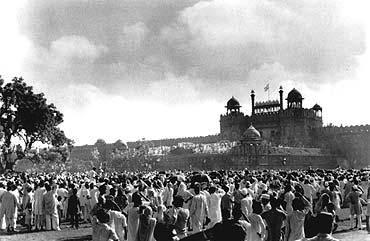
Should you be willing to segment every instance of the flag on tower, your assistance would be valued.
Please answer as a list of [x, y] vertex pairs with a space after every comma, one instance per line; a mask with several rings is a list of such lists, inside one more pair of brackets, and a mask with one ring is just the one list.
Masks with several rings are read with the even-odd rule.
[[264, 90], [265, 92], [269, 90], [269, 82], [264, 88]]

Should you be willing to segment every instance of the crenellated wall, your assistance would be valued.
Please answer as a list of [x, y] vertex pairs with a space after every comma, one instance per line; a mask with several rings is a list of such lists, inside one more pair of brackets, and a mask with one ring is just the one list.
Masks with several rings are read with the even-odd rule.
[[370, 165], [370, 125], [357, 125], [355, 126], [328, 126], [320, 128], [316, 128], [312, 130], [312, 145], [324, 148], [330, 149], [333, 154], [341, 156], [346, 159], [351, 167], [356, 168], [361, 167], [365, 167]]

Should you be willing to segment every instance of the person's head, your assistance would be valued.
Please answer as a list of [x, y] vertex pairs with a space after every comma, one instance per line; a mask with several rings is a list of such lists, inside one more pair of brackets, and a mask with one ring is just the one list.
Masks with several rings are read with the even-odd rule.
[[330, 201], [330, 197], [327, 193], [323, 193], [320, 198], [323, 206], [326, 206]]
[[143, 210], [143, 215], [147, 217], [151, 217], [153, 212], [151, 207], [149, 206], [145, 206], [145, 208]]
[[216, 192], [216, 187], [215, 186], [211, 186], [209, 189], [209, 193], [212, 194]]
[[200, 192], [200, 184], [195, 184], [194, 186], [194, 190], [195, 194], [199, 194]]
[[253, 200], [252, 208], [253, 212], [253, 213], [260, 214], [261, 214], [263, 210], [262, 205], [260, 202]]
[[174, 197], [173, 204], [175, 208], [183, 207], [184, 202], [184, 198], [182, 196], [178, 196], [178, 195]]
[[335, 206], [334, 203], [330, 202], [325, 206], [327, 207], [327, 211], [330, 213], [334, 214], [335, 210]]
[[115, 197], [116, 193], [116, 189], [115, 188], [111, 188], [109, 191], [109, 194], [114, 197]]
[[261, 202], [264, 206], [268, 204], [270, 201], [270, 195], [266, 194], [262, 194], [261, 197]]
[[292, 202], [292, 204], [293, 210], [298, 211], [303, 211], [304, 209], [304, 203], [302, 199], [300, 198], [294, 198]]
[[317, 215], [317, 222], [318, 232], [321, 233], [325, 234], [329, 234], [332, 232], [333, 222], [333, 216], [331, 213], [323, 212], [322, 212]]
[[99, 191], [100, 195], [104, 195], [106, 192], [106, 185], [102, 185], [99, 187]]
[[292, 190], [292, 186], [289, 184], [287, 184], [284, 189], [286, 193], [287, 192], [288, 192]]
[[132, 202], [133, 202], [135, 207], [138, 207], [142, 205], [142, 201], [141, 197], [138, 193], [134, 192], [136, 193], [133, 193], [132, 198]]
[[279, 200], [277, 198], [273, 197], [270, 199], [271, 208], [272, 207], [274, 209], [278, 208], [280, 204]]
[[99, 222], [102, 223], [108, 223], [110, 219], [109, 213], [103, 209], [100, 209], [98, 210], [96, 215]]
[[8, 181], [7, 186], [7, 190], [10, 191], [12, 190], [13, 182], [12, 181]]
[[51, 185], [50, 187], [49, 183], [45, 183], [45, 187], [46, 191], [50, 191], [51, 189]]
[[31, 186], [27, 186], [26, 190], [27, 192], [28, 193], [32, 192], [32, 187]]
[[78, 191], [77, 188], [73, 188], [72, 191], [73, 195], [76, 196]]

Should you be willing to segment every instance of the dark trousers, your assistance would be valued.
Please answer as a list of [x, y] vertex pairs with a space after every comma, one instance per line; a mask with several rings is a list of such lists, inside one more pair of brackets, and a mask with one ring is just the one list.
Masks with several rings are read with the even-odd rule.
[[74, 227], [78, 228], [79, 226], [79, 214], [77, 213], [70, 213], [71, 221], [71, 226]]

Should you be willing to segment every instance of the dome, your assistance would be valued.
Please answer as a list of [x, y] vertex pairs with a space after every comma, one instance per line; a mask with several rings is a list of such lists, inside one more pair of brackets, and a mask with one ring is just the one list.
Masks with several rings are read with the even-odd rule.
[[288, 93], [288, 96], [286, 100], [288, 100], [288, 102], [299, 102], [303, 100], [302, 96], [300, 92], [294, 88]]
[[312, 107], [313, 110], [318, 111], [322, 111], [322, 107], [320, 105], [316, 104]]
[[226, 108], [230, 109], [239, 108], [241, 107], [239, 101], [234, 98], [234, 96], [232, 96], [232, 97], [227, 103], [227, 104]]
[[259, 141], [261, 140], [261, 136], [259, 131], [253, 127], [252, 123], [249, 128], [244, 132], [243, 136], [244, 140], [251, 141]]

